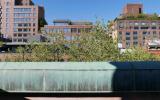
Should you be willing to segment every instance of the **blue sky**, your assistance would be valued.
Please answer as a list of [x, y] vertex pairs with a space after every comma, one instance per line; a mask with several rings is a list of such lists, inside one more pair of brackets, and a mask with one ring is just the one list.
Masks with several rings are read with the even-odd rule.
[[[156, 13], [160, 14], [160, 0], [44, 0], [45, 12], [46, 12], [45, 15], [48, 23], [51, 24], [52, 24], [53, 20], [56, 19], [63, 19], [80, 20], [84, 20], [95, 21], [96, 19], [97, 18], [102, 19], [106, 21], [112, 19], [113, 19], [121, 13], [122, 11], [123, 6], [128, 3], [142, 3], [144, 6], [144, 12], [147, 13], [152, 13], [156, 12]], [[35, 4], [43, 5], [43, 0], [33, 0]]]

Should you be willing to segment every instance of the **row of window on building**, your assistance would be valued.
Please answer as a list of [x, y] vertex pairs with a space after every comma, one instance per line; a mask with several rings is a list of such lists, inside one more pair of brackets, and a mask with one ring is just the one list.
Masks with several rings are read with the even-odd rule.
[[28, 42], [28, 40], [26, 39], [21, 38], [19, 39], [13, 39], [13, 42]]
[[144, 26], [149, 25], [153, 26], [160, 25], [160, 21], [156, 22], [154, 21], [152, 22], [119, 22], [119, 25], [125, 26], [129, 26], [127, 25], [132, 26]]
[[15, 32], [14, 37], [27, 37], [28, 35], [28, 34], [16, 33]]
[[[32, 12], [32, 9], [30, 8], [14, 8], [14, 11], [17, 12]], [[36, 10], [34, 7], [34, 12]]]
[[[158, 36], [158, 33], [156, 32], [152, 32], [152, 34], [149, 32], [144, 32], [143, 31], [142, 36], [140, 36], [144, 41], [147, 37], [150, 38], [150, 37], [157, 38], [159, 36], [160, 36], [160, 31]], [[138, 32], [133, 32], [132, 36], [133, 35], [131, 38], [131, 33], [130, 32], [126, 32], [125, 37], [127, 38], [124, 40], [131, 40], [132, 37], [134, 41], [135, 40], [139, 40], [138, 39], [139, 35], [138, 37]], [[122, 42], [122, 38], [123, 38], [122, 32], [119, 32], [118, 38], [119, 42]]]
[[137, 22], [136, 22], [132, 23], [134, 22], [127, 23], [123, 22], [119, 22], [118, 24], [118, 28], [121, 29], [160, 29], [160, 22], [156, 22], [146, 23], [141, 22], [143, 23], [140, 22], [139, 23]]
[[[67, 35], [62, 38], [64, 41], [75, 41], [79, 40], [80, 37], [78, 36]], [[53, 36], [51, 40], [52, 40], [53, 42], [60, 41], [60, 39], [56, 37]]]
[[46, 29], [44, 30], [48, 33], [61, 33], [59, 32], [68, 33], [75, 33], [88, 32], [90, 31], [90, 29], [84, 28], [56, 28], [52, 29]]
[[36, 16], [36, 13], [14, 13], [14, 17], [29, 17], [34, 16], [32, 17]]
[[38, 20], [35, 18], [14, 18], [14, 22], [16, 23], [17, 22], [22, 22], [20, 23], [25, 22], [23, 23], [28, 22], [36, 22]]
[[31, 31], [35, 32], [36, 31], [34, 27], [32, 31], [30, 28], [14, 28], [14, 32], [31, 32]]
[[130, 46], [133, 42], [134, 47], [135, 46], [139, 44], [142, 44], [143, 47], [145, 43], [145, 40], [148, 38], [160, 38], [160, 31], [159, 33], [155, 31], [151, 32], [153, 33], [149, 32], [142, 32], [140, 35], [139, 33], [135, 31], [136, 32], [125, 32], [124, 34], [121, 32], [119, 32], [118, 37], [118, 42], [120, 43], [124, 43], [125, 42], [127, 48], [130, 47]]
[[34, 22], [33, 24], [29, 23], [14, 23], [14, 26], [15, 28], [20, 27], [32, 27], [30, 26], [35, 27], [36, 24]]

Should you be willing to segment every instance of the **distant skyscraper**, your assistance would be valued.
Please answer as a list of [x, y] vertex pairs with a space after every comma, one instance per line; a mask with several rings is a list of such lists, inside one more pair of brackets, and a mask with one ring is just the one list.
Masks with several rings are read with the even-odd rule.
[[31, 1], [33, 0], [0, 0], [1, 13], [0, 21], [1, 21], [0, 25], [1, 33], [8, 38], [9, 38], [14, 42], [27, 42], [29, 38], [37, 34], [38, 33], [39, 25], [39, 19], [45, 18], [44, 17], [44, 8], [36, 5]]

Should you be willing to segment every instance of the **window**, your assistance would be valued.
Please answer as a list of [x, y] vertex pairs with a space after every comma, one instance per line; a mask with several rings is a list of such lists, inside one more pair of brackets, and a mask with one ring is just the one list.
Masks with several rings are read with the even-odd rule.
[[77, 29], [76, 28], [72, 28], [71, 31], [73, 33], [77, 33]]
[[135, 31], [134, 30], [133, 35], [137, 35], [139, 34]]
[[27, 39], [23, 39], [23, 42], [28, 42], [28, 40]]
[[140, 28], [138, 27], [134, 27], [135, 30], [138, 30]]
[[18, 39], [18, 42], [22, 42], [22, 39]]
[[9, 6], [9, 2], [6, 2], [6, 6]]
[[135, 41], [133, 43], [134, 46], [138, 45], [138, 43], [139, 42]]
[[150, 27], [141, 27], [141, 29], [148, 29]]
[[138, 26], [140, 24], [136, 22], [135, 25], [136, 26]]
[[22, 29], [18, 29], [18, 32], [22, 32]]
[[14, 11], [17, 12], [31, 12], [31, 8], [14, 8]]
[[153, 27], [151, 28], [153, 29], [157, 29], [157, 27], [155, 26]]
[[22, 27], [22, 24], [18, 24], [19, 27]]
[[130, 40], [130, 37], [126, 37], [126, 40]]
[[130, 42], [126, 42], [126, 47], [129, 48], [130, 46]]
[[120, 30], [119, 35], [122, 35], [122, 32]]
[[147, 32], [143, 32], [143, 40], [145, 40], [147, 35]]
[[33, 29], [33, 32], [35, 32], [35, 29]]
[[143, 32], [143, 35], [147, 35], [147, 32]]
[[13, 39], [13, 42], [17, 42], [17, 39]]
[[64, 28], [63, 31], [65, 33], [71, 33], [71, 30], [67, 28]]
[[26, 29], [24, 29], [23, 32], [28, 32], [28, 30]]
[[133, 39], [134, 40], [138, 40], [138, 37], [134, 36]]
[[6, 13], [6, 17], [9, 17], [9, 13]]
[[124, 23], [120, 22], [119, 25], [119, 29], [123, 29], [124, 27]]
[[142, 12], [142, 9], [140, 7], [139, 9], [139, 14], [143, 13]]
[[22, 37], [22, 34], [18, 34], [18, 37]]
[[9, 8], [6, 8], [6, 12], [9, 12]]
[[24, 37], [27, 37], [27, 34], [23, 34]]
[[156, 22], [152, 22], [152, 26], [156, 26]]
[[27, 27], [28, 25], [29, 24], [24, 24], [24, 27]]
[[126, 32], [126, 35], [130, 35], [130, 32]]
[[153, 32], [153, 37], [156, 38], [157, 34], [156, 35], [156, 31]]
[[14, 34], [14, 37], [17, 37], [17, 34]]

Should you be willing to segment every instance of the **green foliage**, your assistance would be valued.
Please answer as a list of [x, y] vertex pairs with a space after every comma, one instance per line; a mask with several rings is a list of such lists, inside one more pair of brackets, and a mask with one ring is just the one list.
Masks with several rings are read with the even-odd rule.
[[122, 16], [124, 17], [118, 20], [160, 20], [160, 19], [156, 13], [155, 13], [151, 15], [144, 14], [140, 14], [136, 16], [132, 15]]
[[40, 18], [42, 19], [39, 19], [39, 24], [38, 22], [39, 29], [39, 31], [41, 27], [45, 27], [43, 26], [48, 24], [46, 20], [44, 18]]
[[18, 52], [18, 58], [17, 56], [15, 60], [18, 61], [24, 61], [26, 52], [25, 48], [21, 47], [18, 47], [16, 50], [17, 54]]
[[120, 62], [121, 61], [149, 61], [158, 60], [157, 57], [149, 53], [143, 49], [138, 47], [134, 48], [129, 49], [125, 52], [121, 54]]
[[5, 42], [0, 41], [0, 47], [2, 47], [4, 43]]
[[115, 59], [119, 52], [117, 46], [116, 48], [116, 43], [114, 43], [111, 37], [107, 33], [106, 29], [107, 29], [106, 25], [103, 25], [99, 22], [98, 21], [95, 27], [91, 32], [87, 33], [83, 33], [80, 38], [79, 41], [79, 45], [77, 46], [76, 44], [72, 44], [70, 48], [70, 53], [69, 53], [71, 57], [71, 61], [111, 61]]

